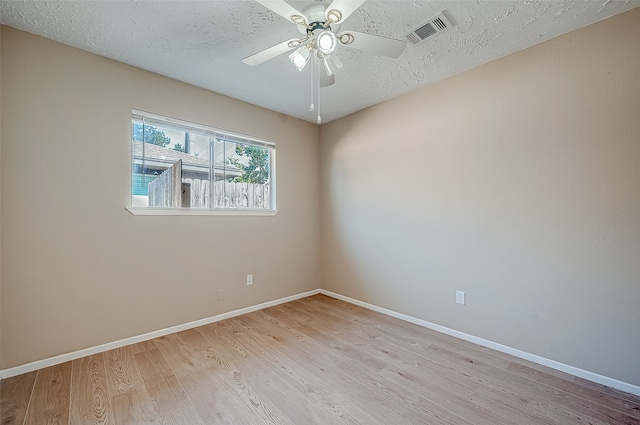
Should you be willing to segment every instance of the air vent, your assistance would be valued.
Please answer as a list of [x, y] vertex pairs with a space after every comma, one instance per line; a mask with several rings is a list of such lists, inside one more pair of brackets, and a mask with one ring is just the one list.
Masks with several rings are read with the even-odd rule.
[[415, 29], [404, 36], [411, 44], [418, 44], [440, 33], [449, 29], [453, 26], [442, 12], [419, 26]]

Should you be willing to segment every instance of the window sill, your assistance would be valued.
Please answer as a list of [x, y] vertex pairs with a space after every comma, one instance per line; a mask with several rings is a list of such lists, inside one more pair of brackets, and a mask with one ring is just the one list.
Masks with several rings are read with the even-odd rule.
[[139, 207], [125, 207], [132, 215], [149, 216], [233, 216], [275, 216], [278, 212], [278, 210], [237, 209], [208, 209], [174, 208], [161, 208]]

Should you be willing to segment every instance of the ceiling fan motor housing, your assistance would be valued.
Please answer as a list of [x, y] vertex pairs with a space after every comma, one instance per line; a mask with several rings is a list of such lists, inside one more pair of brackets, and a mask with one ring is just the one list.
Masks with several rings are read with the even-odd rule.
[[317, 34], [325, 30], [329, 30], [335, 33], [339, 30], [339, 24], [335, 24], [325, 27], [324, 24], [327, 19], [325, 14], [327, 6], [323, 4], [314, 4], [303, 10], [303, 13], [309, 23], [309, 27], [302, 25], [298, 25], [298, 29], [301, 34], [306, 35]]

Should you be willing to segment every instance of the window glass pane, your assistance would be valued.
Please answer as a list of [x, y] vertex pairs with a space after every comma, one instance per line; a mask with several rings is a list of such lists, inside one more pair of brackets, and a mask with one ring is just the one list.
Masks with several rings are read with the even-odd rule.
[[132, 111], [132, 206], [145, 206], [159, 208], [207, 208], [270, 209], [275, 207], [275, 199], [271, 199], [271, 189], [275, 182], [271, 167], [275, 166], [275, 143], [265, 141], [174, 119]]
[[226, 173], [224, 181], [224, 188], [229, 207], [236, 208], [269, 209], [269, 165], [270, 161], [269, 154], [269, 149], [235, 141], [225, 141], [225, 155]]
[[[197, 135], [156, 124], [152, 125], [133, 121], [132, 126], [133, 139], [132, 178], [132, 206], [167, 206], [163, 203], [158, 204], [153, 195], [149, 197], [149, 188], [156, 184], [161, 184], [157, 180], [163, 173], [181, 160], [182, 164], [181, 181], [172, 184], [181, 183], [182, 198], [177, 202], [177, 206], [197, 208], [209, 208], [210, 197], [209, 186], [210, 177], [209, 144], [209, 137]], [[170, 190], [165, 188], [160, 191]]]

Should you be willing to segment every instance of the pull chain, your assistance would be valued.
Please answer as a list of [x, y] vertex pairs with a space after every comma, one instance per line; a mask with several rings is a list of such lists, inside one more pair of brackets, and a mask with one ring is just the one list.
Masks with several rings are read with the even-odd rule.
[[316, 65], [316, 60], [315, 55], [312, 55], [311, 66], [311, 75], [310, 96], [311, 101], [310, 108], [310, 112], [311, 112], [315, 109], [314, 100], [314, 91], [315, 81], [314, 77]]
[[320, 70], [320, 65], [319, 62], [316, 68], [317, 70], [317, 76], [316, 74], [317, 80], [317, 114], [318, 112], [317, 119], [317, 124], [321, 124], [321, 120], [320, 101], [320, 74], [319, 76]]

